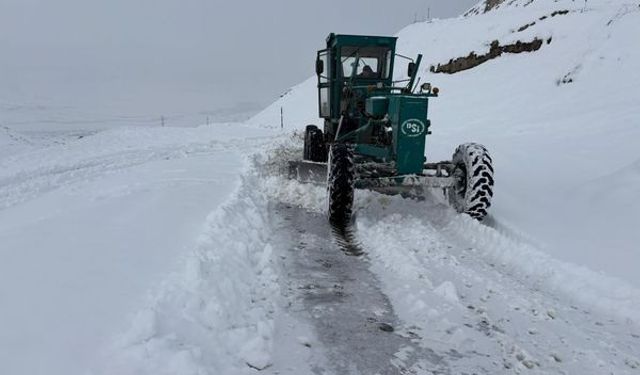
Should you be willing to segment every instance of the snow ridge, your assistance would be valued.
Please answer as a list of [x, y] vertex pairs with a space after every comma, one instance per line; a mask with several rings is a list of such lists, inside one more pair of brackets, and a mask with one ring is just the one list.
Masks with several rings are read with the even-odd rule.
[[99, 373], [136, 374], [240, 374], [249, 373], [268, 365], [271, 350], [274, 304], [279, 292], [276, 273], [271, 263], [272, 249], [269, 243], [271, 227], [265, 197], [250, 186], [255, 186], [256, 176], [249, 173], [232, 199], [212, 213], [207, 220], [206, 229], [196, 250], [185, 259], [184, 272], [169, 279], [151, 300], [148, 307], [137, 314], [131, 328], [119, 338], [108, 355], [111, 365]]

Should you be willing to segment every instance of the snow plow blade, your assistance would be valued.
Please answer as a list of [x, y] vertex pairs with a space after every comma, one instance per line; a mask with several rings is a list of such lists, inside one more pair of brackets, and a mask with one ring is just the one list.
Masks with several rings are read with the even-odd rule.
[[[355, 189], [367, 189], [386, 194], [399, 194], [409, 192], [417, 189], [430, 188], [448, 188], [454, 186], [457, 180], [453, 177], [438, 176], [404, 175], [389, 177], [370, 178], [370, 177], [363, 178], [356, 173], [355, 184]], [[326, 163], [314, 162], [302, 160], [290, 161], [288, 173], [290, 179], [295, 179], [301, 183], [325, 184], [327, 177], [327, 167]]]
[[327, 177], [327, 163], [315, 162], [301, 160], [297, 160], [295, 161], [289, 161], [288, 170], [288, 177], [304, 183], [325, 184]]

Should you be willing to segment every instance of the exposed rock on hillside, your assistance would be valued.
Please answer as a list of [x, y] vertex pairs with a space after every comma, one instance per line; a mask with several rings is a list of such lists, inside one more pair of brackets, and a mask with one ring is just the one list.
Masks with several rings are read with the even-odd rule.
[[481, 14], [486, 13], [495, 9], [499, 8], [502, 4], [506, 3], [506, 5], [521, 6], [525, 7], [533, 3], [536, 0], [485, 0], [480, 2], [467, 11], [463, 16], [468, 16]]
[[[514, 53], [531, 52], [539, 50], [543, 44], [543, 39], [535, 38], [529, 42], [518, 41], [514, 43], [506, 45], [500, 45], [500, 42], [496, 40], [491, 43], [490, 50], [486, 53], [478, 56], [473, 50], [468, 56], [449, 60], [449, 62], [445, 64], [437, 64], [437, 66], [431, 65], [430, 71], [434, 73], [444, 73], [451, 74], [470, 69], [475, 67], [485, 62], [496, 58], [500, 56], [504, 53]], [[551, 43], [551, 38], [548, 38], [547, 44]]]

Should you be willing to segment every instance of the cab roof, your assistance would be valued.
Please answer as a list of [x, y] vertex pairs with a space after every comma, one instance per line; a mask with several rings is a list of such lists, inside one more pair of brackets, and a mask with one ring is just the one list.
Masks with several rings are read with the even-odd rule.
[[327, 48], [332, 48], [344, 46], [385, 46], [394, 49], [398, 37], [378, 36], [356, 35], [338, 34], [330, 33], [326, 40], [327, 44]]

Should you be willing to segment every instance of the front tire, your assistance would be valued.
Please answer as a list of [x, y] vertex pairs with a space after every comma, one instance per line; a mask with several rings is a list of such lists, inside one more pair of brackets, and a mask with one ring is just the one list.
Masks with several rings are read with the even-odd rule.
[[465, 213], [478, 220], [482, 220], [487, 214], [493, 196], [494, 176], [494, 169], [492, 163], [492, 159], [484, 146], [476, 143], [468, 143], [458, 146], [453, 155], [452, 162], [455, 167], [452, 175], [457, 179], [457, 184], [449, 189], [448, 194], [450, 203], [455, 210], [461, 213]]
[[334, 225], [344, 227], [351, 219], [352, 215], [354, 195], [355, 173], [352, 150], [346, 145], [337, 143], [332, 145], [329, 152], [327, 183], [328, 195], [328, 217], [330, 222]]

